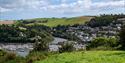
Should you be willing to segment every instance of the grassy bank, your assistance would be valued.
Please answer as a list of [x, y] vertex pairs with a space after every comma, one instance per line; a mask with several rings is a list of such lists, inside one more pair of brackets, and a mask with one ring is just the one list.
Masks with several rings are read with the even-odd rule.
[[125, 51], [87, 51], [85, 52], [81, 51], [79, 52], [72, 52], [68, 53], [70, 52], [62, 53], [51, 53], [37, 52], [33, 52], [30, 54], [25, 58], [20, 57], [16, 56], [13, 54], [7, 53], [9, 54], [2, 52], [0, 52], [0, 63], [33, 63], [31, 62], [36, 63], [125, 63]]
[[67, 53], [57, 54], [47, 58], [47, 59], [40, 61], [34, 62], [37, 63], [124, 63], [125, 61], [125, 51], [89, 51], [85, 52], [77, 52]]

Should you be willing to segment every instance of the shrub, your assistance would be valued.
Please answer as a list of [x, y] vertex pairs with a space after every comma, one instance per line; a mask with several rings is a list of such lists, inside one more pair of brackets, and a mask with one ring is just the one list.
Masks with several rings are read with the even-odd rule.
[[45, 59], [50, 55], [52, 55], [48, 52], [44, 52], [46, 51], [42, 52], [44, 51], [34, 51], [30, 52], [30, 53], [26, 58], [26, 62], [29, 63], [33, 63], [33, 62]]
[[105, 49], [109, 50], [110, 49], [111, 50], [116, 48], [117, 46], [118, 48], [119, 42], [118, 44], [118, 39], [114, 37], [107, 38], [105, 37], [100, 37], [93, 39], [89, 45], [88, 44], [87, 49], [95, 49], [100, 50], [98, 49], [107, 50]]
[[6, 52], [0, 49], [0, 57], [5, 55], [6, 53]]
[[16, 54], [13, 53], [9, 53], [5, 55], [6, 60], [12, 60], [16, 59]]
[[74, 48], [72, 43], [67, 43], [69, 42], [66, 43], [61, 45], [61, 48], [60, 46], [59, 51], [60, 53], [65, 52], [70, 52], [74, 51]]

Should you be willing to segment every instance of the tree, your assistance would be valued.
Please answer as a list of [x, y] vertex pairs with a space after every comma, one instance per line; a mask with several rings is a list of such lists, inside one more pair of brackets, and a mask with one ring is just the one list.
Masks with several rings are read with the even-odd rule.
[[48, 50], [48, 43], [42, 40], [43, 39], [39, 36], [37, 36], [35, 40], [34, 50], [37, 51], [44, 51]]
[[125, 50], [125, 26], [123, 26], [120, 32], [120, 44], [123, 46], [120, 48]]
[[102, 15], [98, 17], [93, 18], [89, 21], [91, 22], [88, 22], [88, 25], [92, 27], [93, 27], [106, 26], [113, 22], [113, 21], [117, 19], [113, 18], [115, 17], [111, 15], [104, 15], [106, 14]]
[[[52, 41], [53, 39], [52, 35], [48, 32], [46, 31], [48, 30], [42, 29], [43, 30], [38, 30], [37, 25], [36, 28], [30, 27], [32, 28], [28, 28], [28, 27], [24, 29], [22, 29], [22, 28], [18, 26], [14, 27], [16, 26], [4, 25], [0, 25], [0, 42], [6, 42], [21, 43], [25, 43], [29, 42], [30, 43], [34, 43], [35, 41], [31, 38], [37, 37], [35, 36], [40, 36], [41, 37], [43, 41], [48, 42]], [[42, 28], [42, 27], [43, 26], [39, 27], [39, 29]], [[45, 28], [47, 29], [46, 26]], [[44, 28], [44, 25], [43, 27]]]
[[53, 39], [53, 37], [49, 34], [46, 32], [39, 32], [35, 30], [34, 29], [34, 33], [37, 35], [34, 37], [35, 41], [34, 50], [37, 51], [47, 51], [48, 49], [49, 44]]

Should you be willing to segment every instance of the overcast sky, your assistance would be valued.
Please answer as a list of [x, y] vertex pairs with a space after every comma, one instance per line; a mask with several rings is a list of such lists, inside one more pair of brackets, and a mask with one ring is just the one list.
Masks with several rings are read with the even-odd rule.
[[0, 0], [0, 19], [7, 19], [5, 20], [14, 19], [27, 19], [31, 18], [46, 17], [71, 17], [76, 16], [93, 15], [97, 15], [105, 13], [106, 14], [112, 14], [110, 13], [116, 14], [121, 13], [125, 13], [125, 0]]

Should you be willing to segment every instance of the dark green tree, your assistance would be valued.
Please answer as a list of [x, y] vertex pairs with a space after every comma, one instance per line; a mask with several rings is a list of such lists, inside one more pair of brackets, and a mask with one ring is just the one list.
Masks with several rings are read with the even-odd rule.
[[123, 46], [120, 48], [125, 50], [125, 26], [123, 26], [120, 32], [120, 44]]

